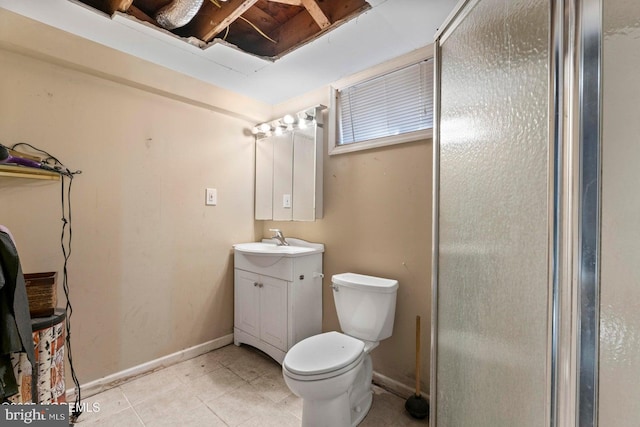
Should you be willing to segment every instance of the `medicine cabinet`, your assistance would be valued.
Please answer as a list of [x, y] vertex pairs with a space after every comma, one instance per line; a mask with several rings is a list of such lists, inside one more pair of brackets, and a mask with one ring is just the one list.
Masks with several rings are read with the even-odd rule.
[[255, 220], [290, 221], [313, 221], [323, 216], [323, 128], [322, 111], [325, 106], [316, 106], [299, 113], [295, 116], [286, 116], [282, 119], [256, 127], [256, 148]]

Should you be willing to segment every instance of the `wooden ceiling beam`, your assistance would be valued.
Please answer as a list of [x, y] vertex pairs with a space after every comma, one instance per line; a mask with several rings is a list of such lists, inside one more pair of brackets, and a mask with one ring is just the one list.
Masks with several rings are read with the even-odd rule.
[[324, 13], [318, 4], [316, 0], [301, 0], [302, 4], [306, 9], [317, 24], [322, 29], [328, 28], [331, 24], [329, 19]]
[[133, 0], [116, 0], [115, 3], [115, 8], [120, 11], [125, 12], [130, 8], [133, 2]]
[[219, 3], [221, 7], [219, 8], [209, 0], [206, 1], [200, 11], [192, 21], [185, 28], [186, 31], [192, 34], [196, 37], [206, 42], [210, 41], [250, 8], [259, 0], [230, 0], [226, 2]]
[[295, 6], [302, 6], [302, 0], [267, 0], [274, 3], [278, 3], [290, 5]]

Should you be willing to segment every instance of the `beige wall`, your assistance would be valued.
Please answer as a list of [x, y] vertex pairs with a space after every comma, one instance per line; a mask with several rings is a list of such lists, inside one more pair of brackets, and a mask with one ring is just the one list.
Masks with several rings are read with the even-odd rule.
[[[430, 298], [431, 142], [424, 141], [329, 157], [325, 154], [325, 218], [314, 223], [254, 222], [253, 217], [254, 139], [246, 130], [255, 123], [319, 103], [327, 104], [328, 89], [322, 88], [281, 105], [268, 106], [50, 28], [0, 9], [0, 143], [28, 142], [52, 152], [72, 168], [84, 171], [73, 183], [73, 252], [69, 266], [71, 298], [74, 307], [72, 337], [75, 364], [81, 384], [231, 333], [233, 319], [232, 244], [268, 236], [268, 228], [280, 227], [286, 235], [325, 243], [324, 330], [339, 329], [333, 298], [328, 286], [332, 274], [350, 271], [400, 280], [394, 334], [372, 353], [376, 372], [413, 387], [415, 314], [422, 315], [423, 388], [428, 385]], [[60, 184], [0, 178], [0, 223], [10, 227], [18, 241], [24, 271], [61, 271], [60, 230]], [[204, 207], [204, 187], [218, 188], [219, 205]]]
[[[332, 274], [351, 272], [398, 279], [399, 286], [393, 335], [372, 352], [375, 371], [409, 387], [415, 387], [415, 315], [421, 315], [422, 365], [422, 389], [427, 391], [429, 382], [429, 363], [431, 280], [431, 227], [432, 145], [430, 140], [403, 144], [378, 149], [328, 156], [325, 132], [324, 167], [324, 218], [313, 222], [263, 222], [263, 237], [270, 237], [269, 228], [281, 228], [285, 235], [325, 244], [323, 303], [324, 311], [323, 330], [340, 330], [330, 285]], [[328, 105], [329, 89], [322, 89], [274, 107], [275, 112], [282, 114], [318, 103]]]
[[[25, 141], [49, 151], [73, 169], [83, 170], [73, 181], [72, 202], [73, 247], [69, 268], [69, 283], [73, 307], [72, 336], [74, 363], [82, 384], [125, 369], [232, 333], [233, 309], [232, 244], [257, 237], [253, 215], [254, 138], [247, 131], [256, 120], [240, 118], [248, 110], [269, 115], [271, 107], [230, 94], [159, 67], [12, 15], [0, 9], [0, 24], [17, 28], [25, 38], [18, 39], [8, 32], [0, 32], [0, 142], [7, 145]], [[0, 177], [0, 223], [9, 227], [16, 237], [24, 272], [62, 271], [60, 184]], [[205, 187], [218, 188], [218, 207], [204, 206]], [[91, 59], [109, 62], [109, 73], [88, 67]], [[29, 56], [14, 53], [24, 47]]]

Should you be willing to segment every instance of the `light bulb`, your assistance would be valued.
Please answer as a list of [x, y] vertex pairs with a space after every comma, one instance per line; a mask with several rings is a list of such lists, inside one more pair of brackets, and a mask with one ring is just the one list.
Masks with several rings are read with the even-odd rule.
[[289, 114], [288, 114], [283, 117], [283, 122], [288, 125], [293, 124], [295, 120], [293, 116]]
[[265, 133], [270, 131], [271, 130], [271, 126], [269, 124], [265, 123], [264, 123], [259, 126], [259, 130]]

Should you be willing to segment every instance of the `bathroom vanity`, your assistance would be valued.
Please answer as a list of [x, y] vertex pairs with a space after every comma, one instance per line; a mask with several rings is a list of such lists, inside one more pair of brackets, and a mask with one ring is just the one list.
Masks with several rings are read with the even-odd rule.
[[307, 337], [321, 333], [322, 325], [322, 255], [325, 245], [288, 238], [289, 246], [277, 245], [274, 240], [266, 239], [261, 242], [234, 244], [234, 342], [237, 346], [243, 343], [256, 347], [281, 363], [286, 353], [294, 344]]

